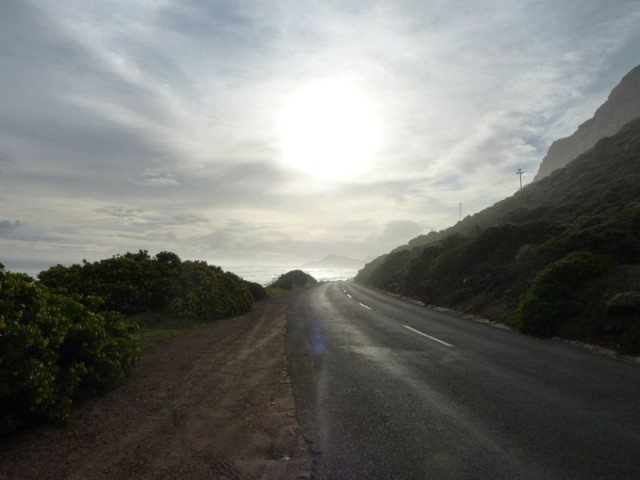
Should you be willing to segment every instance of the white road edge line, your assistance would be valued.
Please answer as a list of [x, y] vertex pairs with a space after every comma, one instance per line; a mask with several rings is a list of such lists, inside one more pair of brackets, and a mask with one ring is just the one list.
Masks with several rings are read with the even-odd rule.
[[406, 329], [410, 330], [417, 334], [421, 335], [448, 347], [452, 347], [454, 346], [450, 344], [439, 339], [424, 333], [409, 326], [405, 325], [403, 325]]
[[367, 309], [372, 310], [372, 308], [364, 304], [359, 302], [359, 305]]
[[347, 294], [348, 297], [352, 299], [352, 296], [349, 294]]

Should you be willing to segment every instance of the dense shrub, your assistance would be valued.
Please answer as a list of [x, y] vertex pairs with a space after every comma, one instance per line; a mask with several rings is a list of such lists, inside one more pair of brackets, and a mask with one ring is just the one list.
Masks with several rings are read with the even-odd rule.
[[52, 293], [45, 287], [36, 283], [26, 275], [10, 273], [0, 270], [0, 434], [7, 434], [25, 425], [41, 421], [61, 421], [66, 419], [73, 401], [110, 387], [129, 374], [139, 354], [139, 347], [131, 332], [135, 327], [117, 314], [98, 314], [69, 298]]
[[601, 223], [587, 228], [569, 228], [561, 234], [551, 239], [543, 244], [540, 253], [548, 261], [556, 260], [573, 251], [586, 251], [612, 257], [621, 263], [634, 263], [640, 260], [640, 245], [629, 230], [606, 223]]
[[63, 299], [62, 313], [71, 323], [59, 352], [59, 362], [62, 368], [77, 373], [78, 387], [73, 393], [73, 399], [81, 399], [104, 390], [124, 380], [130, 373], [140, 353], [140, 349], [132, 334], [138, 327], [116, 311], [97, 314], [89, 311], [71, 300]]
[[379, 271], [379, 267], [385, 262], [389, 255], [390, 254], [386, 254], [380, 256], [369, 262], [360, 270], [358, 272], [354, 280], [360, 283], [365, 284], [374, 284], [371, 279], [374, 274]]
[[233, 274], [224, 272], [218, 267], [208, 265], [202, 261], [185, 261], [180, 276], [175, 280], [178, 287], [177, 295], [172, 301], [169, 308], [170, 312], [181, 317], [195, 318], [201, 320], [225, 318], [249, 311], [254, 303], [250, 291], [240, 278]]
[[370, 275], [368, 281], [371, 285], [382, 288], [393, 289], [392, 286], [403, 283], [404, 273], [406, 268], [414, 257], [411, 251], [405, 249], [390, 253], [386, 256], [381, 264]]
[[609, 262], [602, 257], [588, 252], [574, 252], [550, 264], [538, 273], [529, 289], [522, 299], [511, 323], [522, 332], [542, 336], [551, 336], [556, 334], [564, 323], [574, 320], [587, 313], [587, 304], [592, 308], [594, 299], [585, 298], [585, 289], [590, 283], [604, 275], [610, 268]]
[[429, 268], [431, 264], [442, 252], [442, 246], [439, 244], [432, 244], [417, 250], [420, 252], [405, 268], [406, 272], [404, 276], [404, 283], [408, 286], [418, 286], [429, 280]]
[[293, 270], [281, 275], [275, 282], [268, 286], [272, 288], [278, 288], [286, 290], [290, 290], [295, 287], [307, 287], [319, 284], [315, 278], [301, 270]]
[[268, 295], [266, 290], [261, 284], [254, 282], [244, 281], [246, 287], [247, 287], [253, 298], [254, 302], [257, 302], [266, 299]]
[[560, 227], [550, 222], [538, 221], [531, 221], [521, 224], [507, 223], [490, 227], [479, 233], [470, 244], [465, 255], [465, 264], [471, 265], [483, 262], [495, 264], [507, 263], [513, 259], [517, 251], [524, 245], [539, 244], [552, 237], [560, 231]]
[[607, 303], [606, 308], [606, 314], [609, 319], [615, 319], [619, 321], [621, 325], [621, 340], [623, 353], [640, 353], [640, 292], [633, 291], [631, 292], [621, 292], [611, 297]]
[[441, 254], [430, 264], [430, 273], [437, 279], [444, 279], [444, 278], [458, 275], [463, 272], [466, 266], [466, 258], [468, 249], [470, 242], [469, 238], [461, 235], [454, 235], [442, 241], [443, 250]]
[[173, 252], [161, 252], [152, 258], [147, 251], [142, 250], [137, 253], [128, 253], [91, 263], [87, 262], [69, 267], [58, 265], [40, 273], [39, 281], [57, 292], [72, 296], [85, 305], [94, 307], [96, 298], [102, 298], [104, 302], [95, 309], [116, 311], [128, 316], [148, 312], [166, 312], [182, 317], [188, 317], [202, 320], [224, 318], [251, 310], [253, 299], [248, 284], [235, 275], [200, 261], [183, 261]]
[[82, 265], [73, 265], [69, 267], [58, 265], [41, 272], [38, 277], [39, 281], [56, 292], [73, 296], [83, 303], [86, 297], [97, 296], [104, 299], [103, 308], [120, 312], [126, 315], [131, 315], [148, 309], [155, 292], [153, 290], [155, 277], [151, 259], [146, 251], [141, 251], [135, 254], [129, 253], [94, 262], [83, 261]]
[[630, 231], [637, 235], [640, 234], [640, 205], [633, 205], [622, 210], [612, 218], [612, 223], [619, 227]]

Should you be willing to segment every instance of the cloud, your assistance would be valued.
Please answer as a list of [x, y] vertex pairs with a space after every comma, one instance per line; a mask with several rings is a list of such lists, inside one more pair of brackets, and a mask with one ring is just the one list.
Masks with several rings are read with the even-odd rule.
[[8, 163], [12, 161], [12, 158], [10, 154], [6, 151], [4, 151], [0, 149], [0, 171], [2, 171], [5, 165], [10, 164]]
[[0, 237], [7, 237], [12, 235], [22, 224], [19, 220], [12, 221], [6, 220], [0, 220]]
[[[635, 66], [640, 40], [640, 5], [631, 0], [603, 3], [597, 0], [559, 2], [410, 0], [363, 2], [277, 0], [273, 2], [239, 1], [107, 0], [103, 2], [5, 0], [0, 6], [1, 90], [12, 94], [0, 96], [0, 182], [2, 209], [24, 223], [0, 223], [4, 254], [26, 258], [40, 247], [69, 256], [65, 246], [73, 245], [78, 255], [99, 255], [140, 248], [175, 249], [181, 256], [215, 254], [229, 258], [280, 261], [338, 253], [358, 257], [379, 254], [427, 230], [444, 228], [458, 219], [460, 202], [466, 215], [491, 204], [518, 189], [516, 167], [532, 177], [549, 144], [588, 118], [626, 71]], [[369, 98], [382, 126], [377, 151], [363, 173], [338, 183], [326, 183], [291, 170], [282, 160], [280, 115], [291, 96], [309, 82], [349, 75]]]
[[113, 205], [105, 205], [94, 210], [95, 212], [119, 219], [123, 220], [126, 225], [138, 226], [165, 225], [169, 226], [184, 225], [189, 225], [207, 223], [208, 219], [203, 216], [190, 213], [178, 212], [163, 212]]
[[145, 211], [143, 209], [135, 208], [130, 208], [119, 206], [111, 205], [107, 205], [95, 209], [95, 212], [104, 214], [119, 218], [123, 218], [130, 219], [134, 218]]
[[151, 170], [153, 171], [146, 171], [141, 174], [141, 179], [139, 180], [133, 179], [132, 182], [139, 185], [146, 186], [162, 186], [179, 185], [178, 181], [175, 179], [171, 173], [162, 173], [158, 172]]
[[178, 185], [178, 183], [175, 179], [162, 177], [156, 178], [149, 178], [139, 181], [134, 181], [134, 183], [145, 186], [161, 186], [174, 185]]

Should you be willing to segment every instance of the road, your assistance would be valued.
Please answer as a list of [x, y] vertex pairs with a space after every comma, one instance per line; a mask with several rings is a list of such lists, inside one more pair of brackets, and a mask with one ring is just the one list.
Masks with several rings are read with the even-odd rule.
[[573, 346], [527, 336], [433, 311], [349, 282], [332, 282], [316, 287], [297, 297], [289, 307], [287, 325], [288, 360], [300, 424], [315, 453], [313, 479], [640, 479], [640, 366], [600, 357]]

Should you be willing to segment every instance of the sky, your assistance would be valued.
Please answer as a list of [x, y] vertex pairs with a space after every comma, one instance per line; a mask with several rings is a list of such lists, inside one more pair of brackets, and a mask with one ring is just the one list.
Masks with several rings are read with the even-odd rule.
[[185, 259], [201, 259], [217, 265], [297, 265], [332, 253], [366, 260], [380, 255], [418, 235], [448, 227], [463, 216], [477, 212], [518, 190], [517, 168], [524, 169], [523, 183], [530, 183], [551, 141], [569, 135], [591, 115], [625, 74], [640, 62], [640, 3], [635, 0], [402, 0], [386, 1], [234, 0], [1, 0], [0, 13], [0, 261], [10, 270], [33, 273], [52, 265], [95, 260], [130, 251], [173, 251]]

